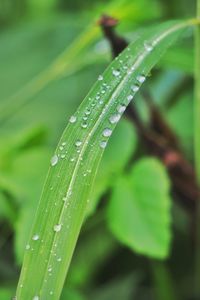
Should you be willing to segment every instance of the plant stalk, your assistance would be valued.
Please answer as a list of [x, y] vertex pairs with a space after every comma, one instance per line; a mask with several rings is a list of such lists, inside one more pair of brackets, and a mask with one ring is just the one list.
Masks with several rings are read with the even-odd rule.
[[179, 299], [177, 294], [175, 290], [175, 287], [173, 283], [173, 280], [165, 262], [164, 262], [153, 260], [150, 261], [151, 265], [151, 269], [153, 277], [155, 294], [155, 299], [158, 300], [177, 300]]
[[[195, 43], [195, 91], [194, 110], [194, 149], [195, 165], [196, 175], [197, 173], [198, 184], [200, 184], [200, 128], [200, 25], [196, 26]], [[198, 199], [197, 203], [196, 226], [196, 243], [195, 270], [195, 295], [198, 300], [200, 297], [200, 199]], [[197, 18], [199, 21], [200, 17], [200, 0], [197, 0]]]

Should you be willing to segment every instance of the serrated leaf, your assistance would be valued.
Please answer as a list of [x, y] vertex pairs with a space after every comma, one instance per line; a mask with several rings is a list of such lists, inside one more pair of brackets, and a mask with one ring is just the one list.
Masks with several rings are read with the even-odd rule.
[[138, 253], [157, 258], [164, 258], [168, 255], [171, 237], [171, 217], [170, 208], [171, 204], [169, 179], [164, 166], [157, 160], [152, 158], [151, 158], [146, 158], [141, 160], [133, 166], [129, 176], [119, 179], [114, 189], [108, 208], [108, 220], [109, 226], [114, 235], [123, 243]]
[[85, 217], [91, 189], [100, 160], [109, 138], [110, 134], [114, 129], [124, 110], [134, 96], [136, 89], [142, 84], [149, 72], [165, 51], [186, 27], [197, 22], [193, 20], [180, 22], [173, 21], [162, 24], [154, 28], [149, 29], [141, 36], [112, 63], [96, 83], [80, 106], [75, 115], [71, 117], [66, 129], [63, 134], [53, 157], [36, 215], [33, 227], [27, 247], [17, 292], [17, 296], [20, 300], [31, 299], [36, 296], [43, 300], [48, 299], [59, 299], [71, 258], [81, 226]]

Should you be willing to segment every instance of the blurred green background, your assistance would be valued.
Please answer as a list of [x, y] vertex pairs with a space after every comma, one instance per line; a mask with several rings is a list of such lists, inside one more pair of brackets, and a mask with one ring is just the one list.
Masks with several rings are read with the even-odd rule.
[[[0, 300], [9, 299], [14, 295], [27, 238], [52, 154], [70, 116], [76, 109], [99, 75], [111, 61], [111, 50], [96, 22], [103, 13], [111, 15], [119, 20], [118, 33], [129, 41], [133, 40], [136, 33], [140, 29], [167, 19], [177, 19], [195, 16], [195, 1], [177, 0], [116, 0], [110, 1], [84, 0], [0, 0], [0, 202]], [[170, 179], [163, 165], [158, 160], [147, 155], [141, 143], [133, 123], [124, 117], [112, 137], [104, 157], [95, 183], [89, 215], [83, 227], [62, 295], [62, 300], [107, 300], [156, 299], [161, 300], [190, 299], [193, 276], [192, 221], [193, 216], [180, 203], [174, 202], [174, 197], [165, 186], [170, 185]], [[193, 162], [193, 109], [192, 105], [193, 91], [193, 44], [192, 31], [188, 31], [183, 41], [176, 44], [164, 57], [146, 84], [154, 101], [175, 133], [188, 160]], [[157, 224], [153, 215], [153, 221], [145, 215], [143, 221], [147, 228], [144, 232], [138, 228], [137, 232], [132, 232], [132, 227], [136, 227], [134, 213], [126, 206], [126, 191], [120, 194], [120, 184], [130, 176], [133, 182], [131, 189], [140, 213], [151, 214], [152, 210], [142, 201], [155, 201], [155, 206], [160, 202], [171, 206], [170, 212], [161, 207], [161, 218], [167, 218], [167, 224], [162, 224], [160, 234], [170, 243], [150, 241], [149, 234], [156, 233], [160, 219]], [[148, 124], [149, 113], [144, 101], [139, 94], [134, 102], [144, 122]], [[119, 214], [124, 208], [128, 222]], [[172, 226], [168, 223], [172, 212]], [[126, 169], [132, 170], [130, 175]], [[141, 242], [140, 235], [144, 235]]]

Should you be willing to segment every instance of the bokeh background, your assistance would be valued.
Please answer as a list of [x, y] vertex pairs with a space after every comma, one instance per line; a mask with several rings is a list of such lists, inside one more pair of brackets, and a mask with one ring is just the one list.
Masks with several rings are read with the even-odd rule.
[[[165, 20], [193, 17], [195, 13], [195, 1], [179, 0], [100, 0], [0, 0], [0, 170], [0, 300], [11, 299], [15, 292], [27, 239], [52, 154], [69, 118], [77, 108], [95, 81], [112, 59], [110, 46], [97, 22], [103, 13], [119, 19], [117, 32], [130, 43], [139, 31]], [[195, 179], [188, 183], [187, 176], [181, 182], [178, 196], [172, 192], [162, 195], [162, 186], [175, 184], [177, 178], [169, 166], [178, 157], [172, 156], [163, 157], [149, 151], [143, 142], [133, 121], [125, 116], [112, 137], [102, 162], [92, 195], [92, 202], [87, 219], [82, 230], [61, 299], [66, 300], [107, 300], [156, 299], [160, 300], [189, 299], [192, 294], [193, 268], [194, 221], [195, 199]], [[153, 72], [145, 85], [154, 104], [174, 135], [179, 149], [189, 164], [193, 165], [193, 41], [192, 30], [188, 30], [183, 41], [179, 42], [169, 50]], [[126, 199], [120, 191], [120, 182], [116, 178], [126, 179], [130, 168], [136, 168], [132, 175], [143, 191], [143, 196], [147, 202], [152, 200], [162, 201], [165, 196], [171, 204], [170, 215], [172, 220], [171, 225], [163, 230], [164, 240], [166, 229], [168, 245], [160, 243], [154, 247], [148, 240], [151, 229], [132, 233], [137, 241], [142, 234], [145, 241], [141, 251], [122, 237], [131, 234], [122, 226], [122, 233], [112, 224], [121, 209], [120, 203], [126, 203]], [[143, 123], [147, 128], [152, 119], [150, 106], [142, 94], [138, 94], [133, 104]], [[132, 195], [138, 202], [140, 212], [149, 211], [147, 205], [140, 202], [140, 195]], [[131, 231], [134, 213], [127, 209]], [[181, 196], [180, 191], [188, 185]], [[154, 127], [161, 126], [158, 120]], [[159, 222], [154, 227], [160, 227]]]

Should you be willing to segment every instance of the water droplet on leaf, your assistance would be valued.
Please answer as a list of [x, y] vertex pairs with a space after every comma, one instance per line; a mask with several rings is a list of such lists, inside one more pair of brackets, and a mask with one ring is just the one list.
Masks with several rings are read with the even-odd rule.
[[123, 113], [126, 109], [126, 106], [124, 105], [118, 105], [117, 110], [119, 113]]
[[52, 166], [55, 166], [57, 164], [58, 160], [58, 157], [59, 156], [55, 155], [51, 158], [51, 162], [50, 160]]
[[109, 119], [110, 123], [113, 124], [117, 123], [120, 119], [121, 115], [119, 114], [116, 114], [112, 115]]
[[137, 92], [139, 90], [139, 86], [137, 85], [133, 85], [132, 84], [131, 89], [133, 92]]
[[104, 149], [106, 148], [107, 142], [105, 141], [101, 141], [100, 143], [100, 147]]
[[61, 229], [61, 224], [57, 224], [55, 225], [54, 226], [54, 230], [55, 232], [59, 232]]
[[108, 137], [111, 136], [112, 132], [112, 130], [108, 128], [106, 128], [105, 130], [104, 128], [103, 135], [104, 137]]
[[144, 44], [145, 49], [149, 52], [153, 50], [153, 48], [152, 44], [148, 43], [150, 42], [145, 41]]
[[137, 78], [136, 78], [139, 83], [143, 83], [146, 79], [147, 78], [143, 75], [138, 75]]
[[69, 120], [70, 123], [75, 123], [77, 119], [76, 116], [71, 116]]
[[120, 71], [118, 70], [113, 70], [112, 73], [115, 77], [118, 77], [120, 75]]
[[81, 127], [85, 129], [85, 127], [86, 129], [88, 125], [87, 124], [87, 123], [83, 123], [82, 122]]
[[77, 147], [80, 147], [82, 143], [80, 140], [77, 140], [75, 143], [76, 148]]
[[39, 236], [40, 235], [36, 234], [32, 237], [32, 240], [36, 241], [39, 240]]
[[127, 96], [127, 100], [130, 101], [133, 99], [133, 94], [132, 96], [131, 94]]
[[103, 80], [103, 76], [101, 75], [99, 75], [98, 80], [101, 81]]
[[88, 108], [85, 112], [86, 115], [89, 115], [91, 112]]

